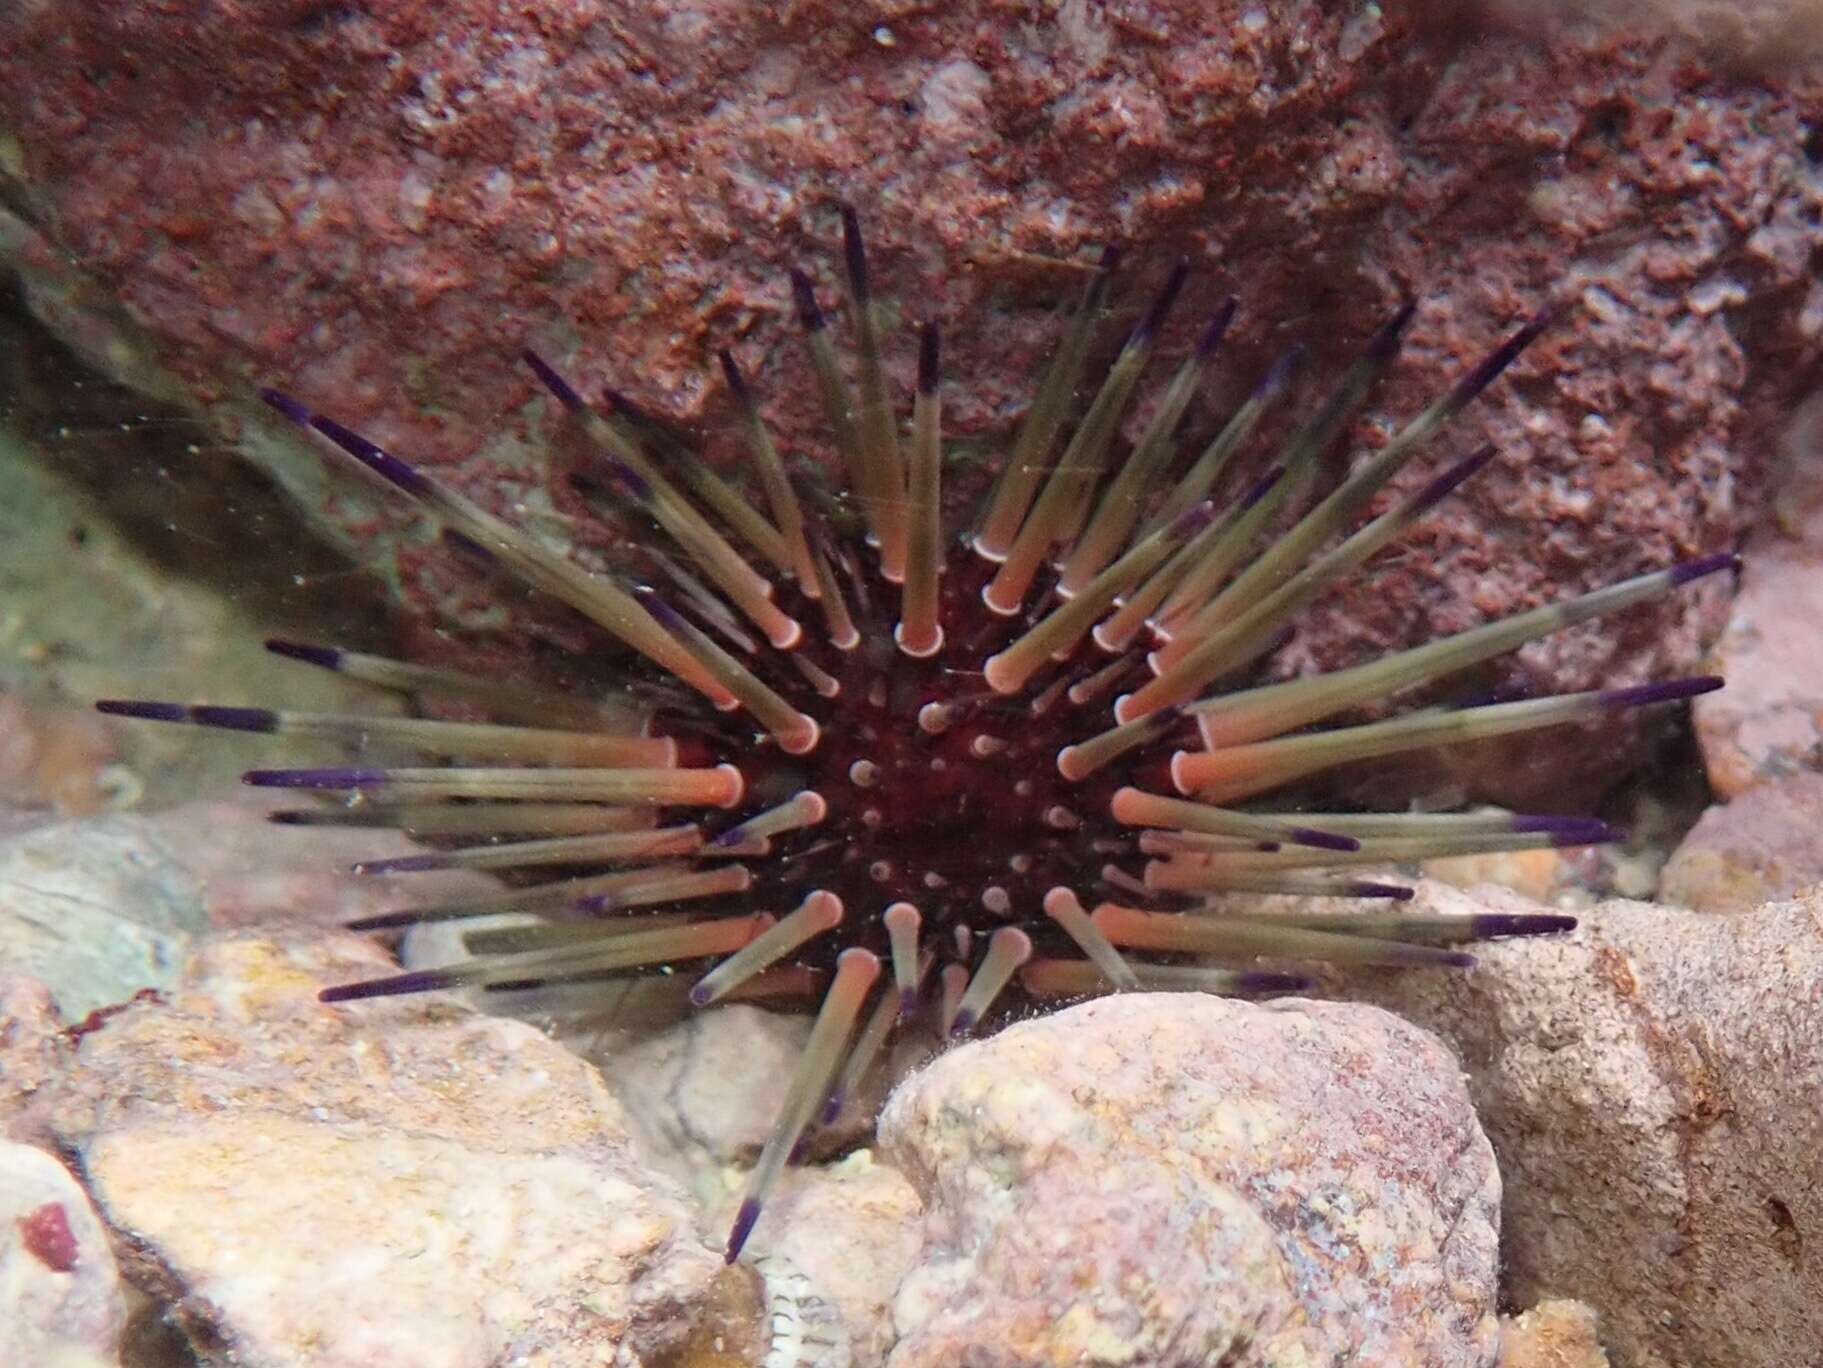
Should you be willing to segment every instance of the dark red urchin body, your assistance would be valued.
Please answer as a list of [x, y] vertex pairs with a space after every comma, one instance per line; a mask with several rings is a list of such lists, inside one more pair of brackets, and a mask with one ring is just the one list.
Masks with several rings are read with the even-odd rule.
[[[1403, 911], [1409, 889], [1350, 877], [1348, 869], [1460, 852], [1603, 842], [1613, 833], [1597, 820], [1488, 813], [1380, 815], [1235, 807], [1332, 765], [1685, 697], [1720, 685], [1706, 678], [1548, 698], [1418, 710], [1386, 722], [1309, 727], [1735, 564], [1714, 555], [1326, 676], [1247, 688], [1247, 674], [1324, 586], [1352, 573], [1493, 457], [1485, 448], [1455, 461], [1416, 494], [1361, 522], [1374, 496], [1507, 366], [1543, 325], [1530, 321], [1297, 519], [1281, 519], [1396, 353], [1409, 308], [1387, 323], [1321, 406], [1227, 502], [1210, 499], [1261, 416], [1285, 396], [1291, 360], [1275, 365], [1212, 441], [1184, 461], [1175, 430], [1233, 314], [1220, 308], [1136, 441], [1116, 460], [1116, 434], [1185, 273], [1181, 264], [1134, 328], [1079, 418], [1073, 402], [1106, 300], [1112, 252], [1085, 292], [983, 512], [964, 536], [944, 528], [937, 332], [925, 327], [910, 432], [902, 431], [881, 374], [879, 324], [857, 222], [845, 212], [849, 306], [858, 345], [852, 384], [806, 277], [793, 282], [849, 495], [823, 503], [787, 471], [731, 356], [722, 365], [743, 416], [764, 511], [624, 401], [598, 413], [537, 356], [527, 358], [569, 414], [571, 432], [592, 455], [584, 488], [646, 514], [683, 557], [645, 549], [666, 589], [583, 570], [371, 442], [280, 394], [267, 402], [438, 516], [455, 547], [566, 603], [646, 661], [617, 671], [618, 688], [596, 699], [290, 642], [278, 652], [400, 690], [477, 707], [493, 721], [346, 717], [131, 701], [99, 705], [124, 715], [330, 739], [439, 760], [430, 766], [254, 771], [249, 783], [349, 796], [344, 806], [277, 815], [280, 821], [391, 825], [451, 848], [367, 866], [367, 873], [460, 866], [557, 875], [461, 905], [407, 908], [357, 924], [375, 930], [518, 909], [543, 914], [537, 924], [469, 932], [470, 962], [326, 990], [325, 1002], [468, 985], [503, 992], [707, 963], [691, 994], [699, 1005], [730, 995], [821, 997], [816, 1026], [728, 1245], [735, 1258], [775, 1177], [818, 1116], [832, 1113], [899, 1020], [930, 1002], [948, 1032], [970, 1031], [1014, 980], [1036, 997], [1146, 986], [1261, 992], [1301, 981], [1244, 967], [1254, 957], [1398, 965], [1463, 966], [1462, 942], [1567, 929], [1563, 916], [1449, 917]], [[1234, 891], [1375, 897], [1390, 912], [1234, 912], [1218, 901]]]

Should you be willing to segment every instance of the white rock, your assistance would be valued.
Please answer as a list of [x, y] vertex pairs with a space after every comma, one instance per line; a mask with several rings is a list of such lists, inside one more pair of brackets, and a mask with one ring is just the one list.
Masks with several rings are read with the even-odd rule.
[[[1380, 1000], [1452, 1041], [1469, 1072], [1469, 1089], [1500, 1160], [1505, 1189], [1505, 1293], [1521, 1306], [1549, 1297], [1577, 1297], [1600, 1312], [1604, 1344], [1621, 1364], [1783, 1368], [1816, 1362], [1823, 1345], [1823, 1032], [1823, 892], [1749, 911], [1718, 915], [1616, 900], [1580, 914], [1582, 926], [1570, 936], [1505, 942], [1478, 948], [1479, 968], [1467, 974], [1406, 975], [1384, 980]], [[1477, 911], [1474, 898], [1425, 884], [1413, 907]], [[1527, 910], [1509, 895], [1495, 911]]]
[[640, 1161], [621, 1110], [589, 1065], [526, 1024], [477, 1015], [445, 994], [326, 1007], [315, 1000], [320, 986], [387, 973], [385, 955], [357, 937], [282, 943], [245, 935], [207, 940], [168, 1003], [135, 1005], [83, 1038], [70, 1074], [57, 1084], [53, 1119], [60, 1141], [79, 1152], [99, 1209], [135, 1252], [133, 1279], [174, 1304], [173, 1315], [244, 1368], [493, 1368], [513, 1362], [560, 1368], [637, 1364], [679, 1339], [719, 1266], [676, 1188]]
[[944, 1365], [1227, 1365], [1489, 1365], [1496, 1349], [1495, 1284], [1499, 1178], [1452, 1056], [1429, 1034], [1373, 1007], [1296, 1001], [1261, 1006], [1193, 995], [1138, 994], [1100, 1000], [1020, 1025], [946, 1055], [895, 1091], [881, 1122], [881, 1151], [905, 1172], [927, 1208], [924, 1249], [896, 1296], [892, 1368]]
[[0, 1362], [12, 1368], [99, 1368], [117, 1363], [116, 1352], [126, 1314], [117, 1268], [104, 1230], [81, 1187], [54, 1156], [30, 1146], [0, 1141]]

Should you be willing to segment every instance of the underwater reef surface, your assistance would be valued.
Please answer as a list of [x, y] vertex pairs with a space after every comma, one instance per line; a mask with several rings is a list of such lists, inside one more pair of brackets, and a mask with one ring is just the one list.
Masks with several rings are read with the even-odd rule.
[[[885, 1108], [877, 1148], [793, 1169], [727, 1299], [715, 1251], [756, 1144], [752, 1080], [730, 1087], [744, 1036], [750, 1074], [791, 1053], [757, 1039], [752, 1006], [719, 1007], [628, 1047], [591, 1026], [569, 1036], [601, 1069], [521, 1023], [482, 1016], [452, 993], [323, 1011], [319, 988], [389, 963], [383, 950], [330, 924], [378, 896], [367, 881], [325, 873], [229, 879], [255, 821], [217, 806], [171, 813], [197, 834], [183, 860], [150, 872], [114, 817], [55, 824], [28, 837], [42, 857], [85, 861], [94, 909], [133, 924], [149, 899], [130, 879], [157, 877], [186, 929], [161, 988], [77, 1020], [98, 982], [91, 967], [46, 961], [0, 980], [0, 1136], [0, 1209], [9, 1218], [61, 1205], [69, 1241], [48, 1215], [0, 1250], [22, 1293], [0, 1324], [0, 1361], [31, 1363], [40, 1337], [82, 1343], [108, 1364], [121, 1327], [116, 1275], [88, 1203], [108, 1225], [126, 1274], [196, 1339], [204, 1363], [363, 1365], [374, 1361], [488, 1367], [540, 1346], [555, 1363], [597, 1362], [611, 1344], [636, 1361], [683, 1334], [761, 1347], [661, 1362], [726, 1366], [796, 1345], [801, 1363], [1050, 1362], [1061, 1346], [1102, 1351], [1085, 1361], [1199, 1362], [1237, 1333], [1257, 1337], [1242, 1365], [1308, 1331], [1314, 1362], [1343, 1361], [1333, 1336], [1361, 1335], [1359, 1363], [1493, 1363], [1493, 1309], [1575, 1296], [1599, 1311], [1599, 1341], [1624, 1364], [1801, 1364], [1822, 1333], [1823, 1253], [1809, 1236], [1823, 1220], [1822, 890], [1728, 914], [1605, 901], [1570, 936], [1489, 946], [1475, 973], [1385, 976], [1368, 994], [1417, 1026], [1363, 1005], [1140, 995], [1101, 999], [953, 1049], [899, 1084]], [[1553, 1361], [1539, 1345], [1593, 1340], [1592, 1316], [1542, 1305], [1525, 1333], [1501, 1333], [1502, 1364], [1602, 1363], [1597, 1353]], [[1442, 913], [1527, 911], [1538, 905], [1487, 885], [1468, 892], [1425, 880], [1414, 905]], [[330, 832], [315, 845], [322, 869], [371, 849], [372, 833]], [[80, 1183], [46, 1193], [44, 1149], [81, 1159]], [[79, 1276], [47, 1279], [44, 1258], [69, 1244]], [[0, 921], [34, 912], [9, 899]]]
[[[1815, 374], [1823, 300], [1808, 274], [1823, 198], [1808, 129], [1823, 116], [1823, 81], [1801, 64], [1767, 75], [1682, 33], [1416, 5], [1071, 4], [1026, 12], [973, 3], [897, 17], [842, 6], [405, 4], [345, 6], [250, 0], [204, 14], [117, 6], [27, 6], [0, 17], [5, 177], [17, 210], [0, 235], [42, 315], [112, 372], [203, 405], [342, 536], [379, 559], [415, 606], [500, 612], [451, 586], [446, 565], [370, 502], [322, 484], [314, 457], [251, 412], [253, 388], [275, 383], [447, 475], [491, 507], [525, 506], [558, 543], [576, 536], [576, 495], [541, 445], [553, 413], [512, 358], [529, 342], [567, 371], [736, 442], [731, 408], [705, 362], [732, 344], [787, 440], [814, 449], [816, 401], [788, 316], [785, 268], [827, 260], [839, 199], [859, 205], [872, 226], [880, 287], [911, 321], [941, 319], [958, 384], [945, 421], [961, 433], [1004, 434], [1096, 245], [1119, 237], [1136, 260], [1191, 257], [1190, 318], [1229, 289], [1241, 299], [1225, 381], [1201, 417], [1221, 413], [1289, 341], [1310, 346], [1309, 375], [1332, 373], [1402, 296], [1421, 301], [1402, 362], [1355, 435], [1372, 444], [1521, 316], [1554, 302], [1560, 318], [1461, 434], [1497, 444], [1502, 464], [1362, 589], [1343, 588], [1315, 608], [1278, 668], [1328, 668], [1732, 542], [1760, 501], [1770, 433]], [[1503, 682], [1549, 692], [1690, 672], [1719, 626], [1724, 589], [1712, 588], [1528, 648]], [[1496, 747], [1462, 781], [1510, 800], [1575, 802], [1611, 779], [1632, 731]], [[1683, 28], [1713, 40], [1714, 14], [1682, 6]]]

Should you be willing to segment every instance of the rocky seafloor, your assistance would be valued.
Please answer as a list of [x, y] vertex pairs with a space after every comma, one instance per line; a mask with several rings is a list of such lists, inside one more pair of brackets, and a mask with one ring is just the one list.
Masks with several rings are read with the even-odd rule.
[[[1356, 978], [1345, 1001], [1124, 994], [1033, 1018], [917, 1063], [880, 1099], [861, 1099], [785, 1183], [740, 1266], [722, 1269], [719, 1244], [808, 1021], [737, 1003], [665, 1025], [676, 994], [632, 991], [605, 1015], [551, 1032], [444, 995], [330, 1009], [316, 991], [392, 963], [387, 951], [336, 926], [385, 902], [389, 883], [324, 872], [400, 848], [400, 838], [334, 836], [276, 848], [256, 806], [238, 802], [32, 824], [0, 840], [0, 1041], [1, 1361], [23, 1365], [1054, 1364], [1790, 1365], [1823, 1345], [1823, 1268], [1812, 1233], [1823, 1219], [1823, 920], [1813, 775], [1759, 786], [1748, 833], [1715, 807], [1671, 856], [1657, 901], [1598, 901], [1571, 936], [1485, 947], [1473, 972]], [[1509, 889], [1425, 880], [1418, 905], [1435, 910], [1522, 910], [1535, 904]]]
[[[203, 25], [159, 7], [27, 6], [0, 16], [0, 248], [10, 265], [0, 442], [0, 1364], [22, 1368], [494, 1368], [941, 1365], [1495, 1365], [1507, 1368], [1788, 1368], [1823, 1363], [1823, 473], [1815, 416], [1823, 101], [1806, 6], [1633, 6], [1185, 5], [796, 11], [773, 22], [726, 7], [327, 6], [260, 0]], [[522, 466], [540, 421], [503, 357], [533, 339], [692, 420], [716, 415], [697, 378], [705, 338], [777, 332], [776, 252], [816, 249], [830, 185], [871, 207], [894, 288], [988, 320], [958, 346], [1026, 373], [1047, 265], [1112, 227], [1161, 254], [1188, 249], [1246, 282], [1241, 355], [1265, 354], [1276, 318], [1349, 347], [1386, 297], [1428, 290], [1396, 407], [1456, 365], [1511, 308], [1547, 295], [1572, 301], [1562, 336], [1479, 421], [1524, 467], [1367, 591], [1326, 602], [1278, 668], [1348, 659], [1689, 551], [1741, 546], [1740, 586], [1526, 653], [1520, 679], [1540, 690], [1710, 667], [1730, 680], [1671, 729], [1494, 754], [1450, 781], [1512, 799], [1553, 782], [1634, 828], [1626, 849], [1433, 862], [1416, 905], [1440, 911], [1574, 910], [1574, 934], [1485, 947], [1474, 970], [1325, 979], [1321, 995], [1257, 1003], [1158, 993], [1099, 998], [942, 1051], [906, 1044], [893, 1075], [825, 1130], [731, 1270], [719, 1249], [809, 1021], [738, 1004], [683, 1017], [666, 982], [626, 989], [581, 1018], [498, 1018], [455, 993], [326, 1008], [316, 991], [395, 963], [341, 923], [399, 902], [401, 881], [338, 872], [407, 847], [384, 833], [276, 832], [230, 782], [262, 745], [104, 724], [86, 703], [120, 693], [262, 701], [276, 677], [259, 637], [299, 625], [432, 650], [411, 624], [437, 591], [408, 530], [325, 490], [247, 403], [251, 382], [291, 382], [537, 506]], [[373, 705], [338, 678], [285, 691], [303, 706]], [[412, 895], [475, 887], [478, 874], [413, 875]], [[989, 386], [963, 403], [987, 427], [1013, 399]], [[559, 270], [547, 238], [598, 267]]]

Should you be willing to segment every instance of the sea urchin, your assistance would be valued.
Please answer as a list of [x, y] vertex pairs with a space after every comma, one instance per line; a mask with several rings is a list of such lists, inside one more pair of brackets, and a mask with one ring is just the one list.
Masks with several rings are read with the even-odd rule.
[[[567, 412], [568, 434], [589, 452], [582, 488], [658, 525], [672, 549], [641, 548], [656, 584], [583, 568], [369, 440], [275, 391], [265, 401], [436, 516], [455, 548], [566, 604], [627, 648], [591, 697], [291, 641], [270, 643], [277, 653], [470, 712], [387, 719], [124, 700], [99, 705], [124, 716], [333, 740], [430, 764], [253, 771], [249, 784], [343, 796], [343, 805], [276, 814], [279, 821], [394, 826], [440, 845], [429, 853], [365, 865], [367, 873], [460, 867], [512, 871], [519, 882], [494, 898], [396, 911], [355, 924], [370, 931], [514, 910], [541, 913], [536, 923], [470, 931], [468, 962], [328, 989], [324, 1002], [465, 986], [496, 990], [593, 982], [706, 961], [689, 996], [699, 1006], [732, 994], [821, 997], [814, 1027], [727, 1244], [736, 1258], [771, 1185], [818, 1118], [831, 1116], [896, 1025], [930, 1005], [949, 1034], [972, 1031], [1013, 981], [1039, 998], [1143, 986], [1266, 992], [1301, 980], [1207, 961], [1297, 960], [1408, 966], [1466, 966], [1465, 941], [1567, 929], [1572, 920], [1551, 915], [1454, 917], [1402, 911], [1408, 888], [1351, 877], [1346, 870], [1451, 853], [1597, 843], [1613, 836], [1599, 820], [1492, 813], [1387, 814], [1273, 810], [1255, 798], [1342, 763], [1569, 722], [1712, 690], [1716, 678], [1413, 711], [1397, 718], [1310, 728], [1735, 564], [1715, 554], [1327, 675], [1249, 686], [1249, 674], [1315, 596], [1365, 563], [1493, 458], [1478, 449], [1363, 523], [1369, 503], [1540, 333], [1542, 316], [1521, 327], [1298, 518], [1288, 516], [1399, 347], [1409, 306], [1386, 323], [1320, 406], [1256, 469], [1234, 479], [1254, 428], [1287, 397], [1293, 358], [1277, 363], [1201, 451], [1181, 450], [1177, 431], [1232, 319], [1233, 301], [1219, 308], [1129, 447], [1120, 430], [1187, 270], [1174, 266], [1078, 416], [1076, 395], [1095, 350], [1118, 253], [1093, 271], [980, 514], [964, 529], [945, 524], [938, 331], [923, 327], [909, 432], [892, 405], [882, 363], [882, 321], [855, 215], [845, 210], [846, 286], [856, 356], [844, 366], [809, 278], [793, 274], [796, 305], [847, 488], [837, 496], [789, 470], [732, 355], [721, 353], [762, 504], [699, 460], [675, 432], [612, 393], [597, 410], [538, 356], [525, 358]], [[1218, 900], [1235, 891], [1378, 898], [1388, 912], [1234, 911]]]

